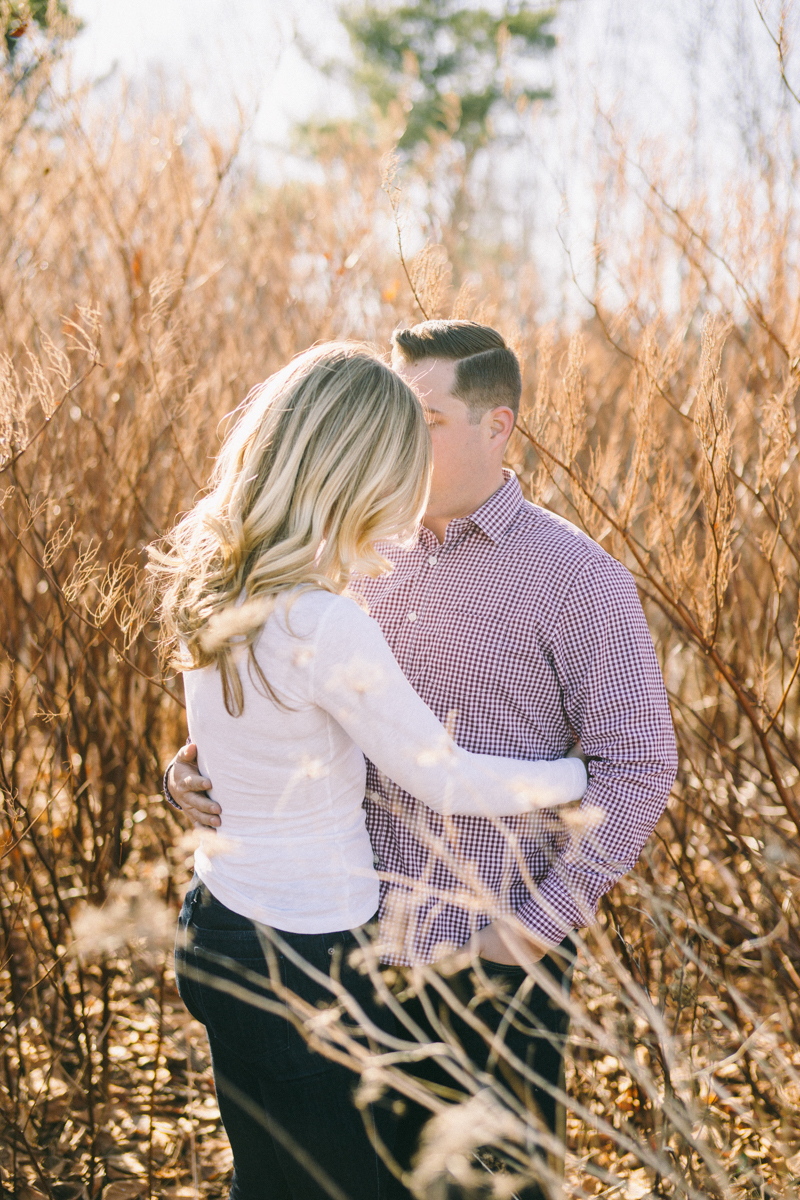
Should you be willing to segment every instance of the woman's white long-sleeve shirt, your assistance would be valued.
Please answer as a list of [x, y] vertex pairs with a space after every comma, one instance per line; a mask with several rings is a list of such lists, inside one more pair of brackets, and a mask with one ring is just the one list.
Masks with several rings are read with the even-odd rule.
[[378, 907], [378, 879], [364, 817], [365, 755], [391, 780], [438, 812], [500, 817], [581, 799], [588, 781], [581, 759], [529, 762], [472, 753], [458, 748], [403, 675], [377, 624], [351, 598], [312, 590], [275, 606], [255, 646], [256, 659], [281, 705], [271, 699], [244, 657], [238, 666], [244, 693], [243, 714], [233, 718], [224, 707], [220, 674], [214, 665], [183, 674], [190, 736], [198, 745], [198, 766], [213, 782], [212, 798], [222, 806], [221, 829], [194, 854], [197, 873], [218, 900], [239, 914], [287, 932], [322, 933], [357, 927], [372, 917]]

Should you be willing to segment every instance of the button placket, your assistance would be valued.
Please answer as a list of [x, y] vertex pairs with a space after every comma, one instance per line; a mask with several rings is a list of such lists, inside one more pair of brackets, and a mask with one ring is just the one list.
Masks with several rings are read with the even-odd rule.
[[[434, 555], [423, 548], [424, 559], [418, 560], [419, 566], [414, 574], [413, 587], [408, 598], [408, 610], [406, 611], [404, 623], [408, 631], [406, 642], [409, 648], [407, 677], [412, 681], [417, 677], [420, 660], [419, 650], [420, 640], [417, 633], [418, 629], [421, 636], [425, 624], [422, 620], [422, 616], [432, 584], [431, 572], [424, 570], [426, 559], [428, 563]], [[424, 648], [424, 635], [421, 639]], [[432, 546], [428, 549], [433, 550]]]

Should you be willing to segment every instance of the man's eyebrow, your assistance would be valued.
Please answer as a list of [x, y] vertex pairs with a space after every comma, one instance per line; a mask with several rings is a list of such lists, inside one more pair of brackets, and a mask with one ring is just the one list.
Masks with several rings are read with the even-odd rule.
[[443, 411], [429, 405], [425, 404], [423, 406], [426, 413], [434, 415], [445, 415]]

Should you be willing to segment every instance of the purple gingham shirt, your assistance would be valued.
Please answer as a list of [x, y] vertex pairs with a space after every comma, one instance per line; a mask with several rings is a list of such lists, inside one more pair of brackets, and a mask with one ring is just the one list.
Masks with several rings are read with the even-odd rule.
[[515, 475], [506, 471], [506, 483], [474, 514], [450, 522], [443, 545], [424, 527], [412, 549], [383, 548], [395, 571], [376, 580], [359, 579], [358, 588], [414, 688], [466, 750], [523, 759], [553, 759], [563, 755], [578, 735], [589, 758], [589, 786], [580, 808], [588, 811], [583, 826], [550, 810], [495, 821], [475, 816], [440, 817], [368, 766], [366, 819], [382, 881], [382, 915], [391, 932], [388, 962], [426, 962], [467, 941], [471, 934], [502, 912], [513, 912], [535, 936], [553, 945], [592, 919], [599, 899], [634, 864], [665, 806], [678, 768], [675, 741], [663, 680], [632, 577], [628, 571], [573, 525], [524, 499]]

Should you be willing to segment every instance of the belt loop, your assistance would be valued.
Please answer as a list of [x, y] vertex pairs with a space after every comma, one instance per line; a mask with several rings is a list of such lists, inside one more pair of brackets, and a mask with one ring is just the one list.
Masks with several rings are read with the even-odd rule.
[[201, 901], [204, 888], [202, 881], [198, 881], [198, 886], [194, 889], [194, 893], [191, 899], [190, 910], [190, 919], [194, 918], [195, 909]]

